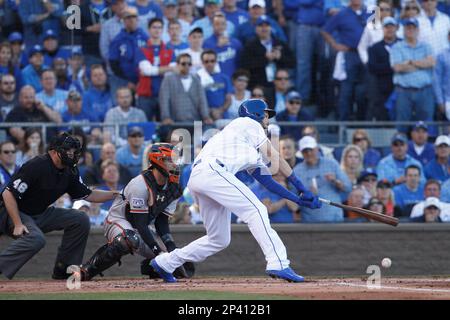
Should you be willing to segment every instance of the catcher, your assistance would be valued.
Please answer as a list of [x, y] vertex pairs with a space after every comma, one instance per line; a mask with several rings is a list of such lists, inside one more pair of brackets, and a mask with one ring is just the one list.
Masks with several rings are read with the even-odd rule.
[[[150, 166], [139, 175], [132, 179], [122, 191], [122, 197], [116, 198], [111, 207], [105, 221], [105, 233], [108, 243], [99, 248], [89, 261], [80, 266], [80, 276], [82, 281], [88, 281], [113, 265], [120, 262], [121, 256], [137, 253], [146, 258], [141, 264], [141, 273], [152, 278], [159, 277], [150, 265], [150, 260], [165, 250], [169, 252], [177, 248], [171, 235], [168, 219], [174, 213], [178, 200], [183, 195], [179, 182], [180, 167], [177, 163], [178, 155], [174, 146], [167, 143], [155, 143], [151, 148], [148, 154]], [[194, 264], [187, 263], [178, 269], [174, 274], [177, 278], [190, 277], [194, 274]], [[153, 222], [157, 235], [149, 228]]]

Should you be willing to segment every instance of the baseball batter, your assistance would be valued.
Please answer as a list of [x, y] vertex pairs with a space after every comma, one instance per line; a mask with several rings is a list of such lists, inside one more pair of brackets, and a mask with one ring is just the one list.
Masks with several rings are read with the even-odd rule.
[[[266, 273], [270, 276], [293, 282], [301, 282], [305, 279], [293, 271], [289, 266], [286, 249], [282, 241], [270, 225], [267, 209], [249, 188], [234, 176], [238, 171], [246, 170], [269, 190], [300, 205], [318, 209], [321, 205], [317, 197], [307, 190], [293, 172], [288, 164], [272, 146], [265, 133], [270, 119], [275, 114], [263, 100], [251, 99], [243, 102], [239, 108], [239, 118], [232, 121], [219, 133], [209, 140], [194, 162], [188, 186], [199, 207], [207, 234], [184, 247], [168, 253], [163, 253], [151, 260], [151, 267], [167, 282], [177, 282], [172, 274], [177, 268], [187, 262], [200, 262], [227, 247], [230, 243], [231, 231], [231, 211], [245, 222], [264, 253], [267, 264]], [[279, 169], [298, 190], [300, 197], [290, 192], [272, 179], [276, 165], [270, 166], [271, 170], [264, 164], [268, 163], [279, 163]]]
[[[87, 263], [83, 264], [80, 269], [82, 282], [91, 279], [113, 265], [119, 262], [121, 257], [127, 254], [136, 253], [146, 258], [141, 265], [142, 274], [157, 275], [150, 266], [150, 259], [156, 256], [164, 249], [171, 251], [177, 247], [170, 233], [168, 218], [174, 213], [178, 200], [182, 196], [182, 191], [179, 185], [179, 167], [176, 163], [177, 156], [173, 145], [165, 143], [157, 143], [152, 145], [148, 155], [150, 167], [132, 180], [122, 191], [122, 197], [116, 198], [111, 207], [105, 222], [105, 233], [108, 243], [99, 248]], [[187, 277], [188, 273], [183, 266], [179, 270], [179, 277]], [[157, 236], [150, 230], [149, 225], [154, 222]], [[193, 264], [187, 264], [189, 271], [193, 273]]]

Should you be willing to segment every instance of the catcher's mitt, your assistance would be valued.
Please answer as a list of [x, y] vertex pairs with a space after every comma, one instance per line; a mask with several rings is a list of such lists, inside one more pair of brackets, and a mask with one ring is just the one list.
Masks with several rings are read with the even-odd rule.
[[190, 262], [186, 262], [181, 266], [176, 269], [173, 274], [177, 279], [186, 278], [190, 278], [194, 276], [195, 272], [195, 268], [194, 263]]

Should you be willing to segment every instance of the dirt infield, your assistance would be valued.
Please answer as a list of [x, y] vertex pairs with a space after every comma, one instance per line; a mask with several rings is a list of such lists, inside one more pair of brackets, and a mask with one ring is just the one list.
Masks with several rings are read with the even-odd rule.
[[[300, 284], [289, 283], [279, 280], [267, 278], [217, 278], [197, 278], [189, 280], [181, 280], [175, 284], [165, 284], [161, 280], [133, 279], [120, 280], [112, 279], [101, 279], [89, 282], [83, 282], [81, 289], [75, 291], [79, 293], [142, 292], [155, 291], [175, 291], [188, 293], [194, 291], [208, 291], [277, 295], [288, 298], [307, 299], [398, 299], [450, 299], [450, 278], [395, 278], [383, 279], [379, 289], [369, 289], [366, 284], [366, 280], [362, 278], [358, 279], [354, 278], [312, 279]], [[63, 293], [68, 291], [65, 281], [51, 281], [20, 280], [16, 281], [0, 281], [0, 294], [24, 294]]]

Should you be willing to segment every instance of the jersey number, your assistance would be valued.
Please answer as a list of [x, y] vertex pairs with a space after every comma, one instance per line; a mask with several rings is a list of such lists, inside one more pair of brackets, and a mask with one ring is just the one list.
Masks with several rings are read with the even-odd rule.
[[21, 181], [21, 179], [18, 179], [13, 182], [13, 186], [18, 192], [23, 194], [26, 190], [27, 190], [28, 186], [26, 183]]

